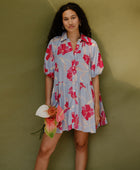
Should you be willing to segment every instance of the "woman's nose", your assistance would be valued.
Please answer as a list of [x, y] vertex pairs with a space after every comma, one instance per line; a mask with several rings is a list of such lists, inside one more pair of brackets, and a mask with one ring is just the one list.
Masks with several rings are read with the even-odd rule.
[[69, 23], [70, 24], [72, 24], [72, 20], [70, 18]]

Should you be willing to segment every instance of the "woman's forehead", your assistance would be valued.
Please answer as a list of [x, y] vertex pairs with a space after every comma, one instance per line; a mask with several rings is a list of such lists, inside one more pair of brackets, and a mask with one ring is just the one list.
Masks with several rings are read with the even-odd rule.
[[76, 12], [70, 9], [69, 9], [65, 11], [64, 11], [62, 15], [64, 17], [69, 17], [77, 15]]

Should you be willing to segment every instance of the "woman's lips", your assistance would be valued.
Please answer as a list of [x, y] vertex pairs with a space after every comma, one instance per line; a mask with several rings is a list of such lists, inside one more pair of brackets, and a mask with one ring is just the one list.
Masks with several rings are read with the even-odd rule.
[[73, 28], [75, 26], [69, 26], [69, 28]]

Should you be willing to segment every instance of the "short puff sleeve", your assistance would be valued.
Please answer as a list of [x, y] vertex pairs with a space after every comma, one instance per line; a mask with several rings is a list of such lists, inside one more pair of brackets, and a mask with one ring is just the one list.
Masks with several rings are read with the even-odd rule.
[[91, 47], [91, 51], [90, 62], [91, 73], [91, 77], [96, 77], [96, 76], [101, 74], [104, 68], [104, 66], [102, 58], [97, 44], [96, 41], [94, 41]]
[[44, 73], [48, 76], [54, 79], [54, 71], [55, 67], [54, 58], [52, 47], [52, 40], [50, 40], [46, 50], [45, 52], [44, 61]]

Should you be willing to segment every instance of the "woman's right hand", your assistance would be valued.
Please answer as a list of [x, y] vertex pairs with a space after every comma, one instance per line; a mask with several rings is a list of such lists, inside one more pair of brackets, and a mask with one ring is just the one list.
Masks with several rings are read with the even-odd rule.
[[46, 102], [44, 103], [48, 106], [51, 106], [51, 103], [50, 102]]

